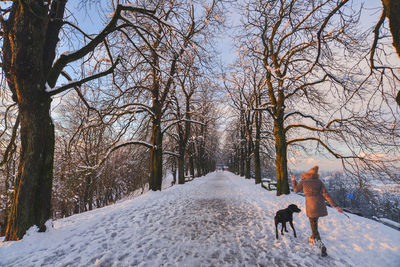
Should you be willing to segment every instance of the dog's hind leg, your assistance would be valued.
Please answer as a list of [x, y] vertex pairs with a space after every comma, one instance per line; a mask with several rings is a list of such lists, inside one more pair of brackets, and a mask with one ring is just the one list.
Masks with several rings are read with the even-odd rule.
[[286, 227], [286, 222], [282, 222], [281, 234], [284, 235], [283, 231], [285, 227], [285, 229], [286, 233], [287, 232]]
[[294, 237], [297, 238], [296, 232], [294, 226], [293, 227], [293, 222], [291, 221], [289, 221], [290, 225], [294, 232]]
[[278, 237], [278, 232], [277, 228], [278, 224], [278, 220], [276, 219], [275, 219], [275, 225], [276, 239], [280, 239]]

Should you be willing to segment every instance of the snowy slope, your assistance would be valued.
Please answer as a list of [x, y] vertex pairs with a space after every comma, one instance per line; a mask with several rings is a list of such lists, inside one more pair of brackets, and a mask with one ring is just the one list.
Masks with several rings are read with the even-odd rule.
[[[269, 192], [253, 184], [255, 180], [247, 180], [227, 172], [217, 172], [195, 180], [182, 186], [178, 185], [161, 192], [151, 192], [137, 198], [126, 200], [114, 205], [55, 221], [54, 228], [45, 233], [38, 233], [32, 230], [20, 241], [0, 243], [0, 266], [246, 266], [400, 266], [400, 232], [373, 221], [350, 214], [350, 220], [333, 209], [329, 208], [329, 216], [320, 219], [320, 232], [330, 255], [326, 258], [321, 258], [315, 248], [307, 244], [307, 237], [311, 234], [304, 210], [304, 198], [294, 194], [287, 196], [276, 197], [274, 192]], [[276, 241], [273, 219], [276, 211], [286, 207], [292, 203], [297, 204], [303, 211], [294, 215], [294, 224], [299, 238], [294, 238], [292, 230]]]

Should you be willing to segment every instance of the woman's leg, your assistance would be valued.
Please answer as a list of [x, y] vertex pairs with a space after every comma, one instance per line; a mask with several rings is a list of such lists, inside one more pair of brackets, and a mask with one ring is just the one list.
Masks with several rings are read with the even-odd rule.
[[312, 234], [311, 238], [313, 239], [320, 240], [320, 236], [318, 230], [318, 217], [314, 218], [309, 218], [310, 222], [311, 230], [312, 230]]

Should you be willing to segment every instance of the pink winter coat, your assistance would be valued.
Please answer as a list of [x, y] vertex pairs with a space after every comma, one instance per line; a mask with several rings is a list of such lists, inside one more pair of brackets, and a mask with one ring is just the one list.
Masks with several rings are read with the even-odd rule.
[[299, 192], [302, 190], [304, 191], [306, 202], [306, 215], [311, 218], [323, 217], [328, 215], [327, 209], [325, 204], [324, 197], [333, 207], [337, 207], [337, 205], [326, 190], [324, 185], [319, 178], [317, 165], [308, 172], [301, 175], [303, 179], [298, 183], [294, 180], [292, 184], [294, 192]]

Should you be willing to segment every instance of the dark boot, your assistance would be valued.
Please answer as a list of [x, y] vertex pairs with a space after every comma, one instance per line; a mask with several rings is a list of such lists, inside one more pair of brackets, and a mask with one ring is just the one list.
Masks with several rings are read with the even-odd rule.
[[321, 240], [317, 240], [316, 244], [317, 244], [321, 251], [321, 255], [322, 257], [326, 257], [328, 255], [327, 253], [327, 249], [324, 244], [323, 244]]

